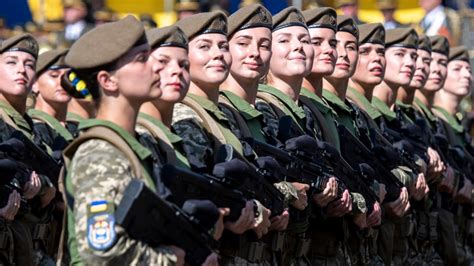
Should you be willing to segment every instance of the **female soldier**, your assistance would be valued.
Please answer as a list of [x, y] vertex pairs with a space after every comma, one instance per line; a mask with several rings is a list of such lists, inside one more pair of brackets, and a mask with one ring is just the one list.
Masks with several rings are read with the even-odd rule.
[[68, 247], [73, 263], [82, 261], [88, 264], [150, 264], [159, 265], [182, 264], [184, 260], [184, 252], [176, 247], [151, 247], [141, 241], [130, 238], [125, 230], [119, 225], [115, 224], [114, 212], [121, 200], [127, 184], [134, 179], [140, 179], [152, 190], [160, 190], [154, 183], [155, 177], [151, 171], [150, 151], [141, 145], [135, 137], [135, 123], [141, 104], [156, 98], [161, 95], [159, 72], [162, 69], [148, 61], [149, 47], [142, 24], [131, 15], [122, 20], [97, 27], [82, 37], [72, 46], [65, 59], [66, 64], [72, 69], [62, 77], [66, 89], [76, 97], [85, 98], [92, 97], [98, 106], [97, 119], [92, 119], [81, 122], [79, 129], [85, 131], [65, 152], [66, 162], [70, 161], [68, 168], [68, 174], [64, 182], [67, 193], [72, 200], [68, 200]]
[[[3, 41], [0, 47], [0, 113], [2, 128], [0, 133], [1, 141], [7, 140], [15, 130], [21, 131], [32, 142], [35, 138], [33, 123], [30, 117], [25, 113], [27, 96], [35, 77], [36, 62], [38, 50], [38, 45], [35, 39], [29, 34], [21, 34]], [[39, 203], [34, 205], [34, 209], [26, 215], [19, 217], [12, 222], [11, 227], [14, 237], [13, 262], [23, 265], [31, 265], [39, 263], [42, 258], [36, 257], [33, 253], [33, 236], [40, 241], [45, 241], [46, 234], [34, 235], [34, 232], [48, 226], [49, 219], [47, 207], [57, 191], [51, 184], [50, 178], [58, 178], [38, 175], [33, 171], [30, 177], [22, 181], [21, 185], [23, 189], [22, 196], [32, 204]], [[3, 207], [11, 210], [4, 212], [6, 219], [11, 220], [17, 212], [11, 208], [20, 208], [20, 198], [18, 194], [11, 193], [7, 205]]]
[[[183, 102], [175, 105], [172, 126], [175, 131], [183, 140], [183, 149], [191, 165], [194, 169], [207, 172], [211, 171], [214, 164], [214, 159], [220, 144], [230, 144], [241, 157], [243, 153], [242, 146], [237, 138], [231, 131], [227, 120], [222, 112], [218, 109], [219, 85], [227, 78], [231, 61], [231, 56], [228, 49], [227, 34], [227, 18], [222, 12], [211, 12], [198, 14], [179, 21], [176, 25], [181, 28], [189, 39], [189, 57], [191, 80], [189, 92]], [[257, 236], [267, 232], [270, 223], [268, 218], [270, 214], [268, 209], [264, 208], [257, 200], [247, 201], [247, 206], [242, 211], [240, 218], [234, 222], [226, 222], [226, 228], [235, 234], [241, 234], [250, 229], [257, 230]], [[238, 252], [231, 254], [225, 254], [223, 263], [231, 263], [234, 258], [240, 263], [244, 263], [245, 259], [240, 259]], [[258, 210], [258, 216], [254, 217], [254, 207]], [[223, 243], [233, 242], [225, 239]]]
[[68, 103], [72, 97], [61, 87], [60, 80], [61, 76], [68, 70], [64, 62], [64, 57], [68, 50], [59, 49], [61, 50], [51, 50], [40, 55], [37, 64], [36, 80], [32, 87], [33, 92], [36, 96], [35, 107], [29, 110], [28, 114], [32, 117], [35, 122], [35, 130], [36, 134], [41, 140], [55, 151], [62, 151], [67, 144], [73, 140], [73, 136], [66, 128], [66, 116]]

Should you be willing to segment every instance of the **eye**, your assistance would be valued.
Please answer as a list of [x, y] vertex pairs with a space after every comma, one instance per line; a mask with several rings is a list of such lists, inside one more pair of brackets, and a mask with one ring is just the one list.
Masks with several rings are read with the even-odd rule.
[[309, 38], [302, 38], [301, 41], [301, 43], [306, 44], [310, 44], [310, 42]]
[[336, 48], [337, 46], [337, 41], [330, 41], [329, 43], [332, 48]]
[[229, 49], [229, 45], [226, 41], [226, 43], [222, 43], [219, 48], [224, 51], [228, 51]]
[[350, 45], [346, 46], [346, 49], [351, 51], [355, 51], [356, 50], [356, 46], [354, 45]]
[[16, 63], [17, 62], [13, 60], [9, 60], [5, 62], [7, 63], [5, 64], [15, 65]]
[[182, 68], [187, 69], [185, 70], [189, 70], [190, 66], [189, 61], [182, 61], [184, 62], [180, 62], [179, 66]]
[[266, 44], [261, 44], [260, 47], [266, 50], [270, 50], [271, 48], [270, 44], [268, 44], [264, 43]]
[[137, 62], [139, 62], [143, 63], [147, 61], [148, 59], [148, 55], [146, 54], [140, 54], [136, 59]]
[[369, 50], [365, 49], [359, 49], [359, 54], [363, 55], [367, 55], [369, 52]]
[[203, 44], [199, 44], [197, 47], [198, 49], [203, 50], [208, 50], [210, 49], [210, 45], [206, 43], [201, 43]]
[[321, 41], [319, 40], [313, 40], [311, 43], [312, 45], [319, 46], [321, 45]]
[[35, 70], [35, 65], [31, 63], [27, 63], [25, 66], [30, 69], [33, 70]]
[[279, 39], [278, 42], [279, 43], [288, 43], [289, 41], [289, 39], [285, 38], [281, 38], [283, 39]]

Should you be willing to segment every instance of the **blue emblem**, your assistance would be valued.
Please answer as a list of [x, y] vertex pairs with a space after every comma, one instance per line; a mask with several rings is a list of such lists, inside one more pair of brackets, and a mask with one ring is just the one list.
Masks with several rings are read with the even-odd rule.
[[106, 250], [110, 248], [116, 241], [115, 223], [115, 218], [107, 201], [93, 201], [89, 206], [87, 225], [87, 234], [88, 242], [90, 247], [96, 250]]

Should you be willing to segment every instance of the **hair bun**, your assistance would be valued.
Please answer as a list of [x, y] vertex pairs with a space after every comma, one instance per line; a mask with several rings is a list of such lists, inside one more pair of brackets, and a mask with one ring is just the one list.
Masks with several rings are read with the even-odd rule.
[[61, 80], [61, 85], [65, 90], [70, 95], [75, 98], [81, 99], [92, 100], [93, 96], [87, 86], [87, 84], [84, 80], [80, 79], [78, 75], [74, 72], [71, 70], [62, 75]]

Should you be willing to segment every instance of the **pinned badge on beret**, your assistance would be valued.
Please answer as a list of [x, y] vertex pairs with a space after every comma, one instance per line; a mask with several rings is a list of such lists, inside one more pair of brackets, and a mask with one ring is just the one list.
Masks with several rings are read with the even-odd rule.
[[94, 201], [88, 205], [87, 216], [87, 236], [88, 242], [90, 247], [96, 250], [106, 250], [110, 248], [115, 242], [117, 237], [115, 230], [115, 220], [113, 208], [112, 204], [105, 200]]

